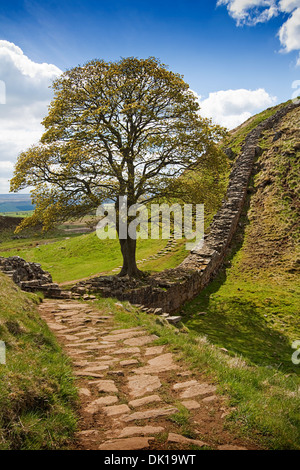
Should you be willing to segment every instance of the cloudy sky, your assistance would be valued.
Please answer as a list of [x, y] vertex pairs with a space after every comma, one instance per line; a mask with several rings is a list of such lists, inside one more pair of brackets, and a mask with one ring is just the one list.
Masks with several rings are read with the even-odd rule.
[[94, 58], [101, 58], [114, 61], [122, 57], [132, 56], [143, 57], [156, 56], [169, 65], [171, 70], [183, 74], [190, 87], [199, 96], [202, 114], [227, 127], [233, 128], [254, 114], [268, 107], [291, 98], [300, 86], [300, 0], [153, 0], [149, 1], [137, 0], [0, 0], [0, 194], [8, 193], [14, 164], [20, 151], [38, 141], [43, 131], [40, 122], [45, 115], [52, 96], [51, 82], [65, 70]]

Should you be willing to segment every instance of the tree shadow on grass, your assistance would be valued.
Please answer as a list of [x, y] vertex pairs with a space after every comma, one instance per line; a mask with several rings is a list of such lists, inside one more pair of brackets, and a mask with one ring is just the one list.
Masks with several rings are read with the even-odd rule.
[[241, 355], [256, 365], [276, 367], [285, 372], [299, 372], [299, 367], [293, 365], [291, 358], [293, 351], [290, 345], [290, 341], [284, 334], [269, 326], [266, 318], [264, 309], [260, 307], [251, 299], [251, 295], [248, 290], [243, 288], [238, 295], [235, 286], [227, 292], [220, 292], [225, 276], [221, 275], [193, 301], [183, 309], [183, 322], [189, 329], [206, 336], [212, 344], [227, 349], [230, 354]]

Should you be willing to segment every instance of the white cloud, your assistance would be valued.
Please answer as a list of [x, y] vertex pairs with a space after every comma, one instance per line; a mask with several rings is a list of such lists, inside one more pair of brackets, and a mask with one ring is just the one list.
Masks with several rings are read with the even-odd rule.
[[6, 171], [10, 172], [13, 167], [13, 163], [10, 161], [0, 161], [0, 168], [1, 174], [6, 172]]
[[8, 62], [12, 61], [15, 67], [20, 71], [22, 75], [30, 77], [30, 78], [40, 80], [52, 78], [60, 74], [61, 72], [59, 68], [54, 65], [45, 63], [39, 64], [32, 61], [27, 57], [19, 47], [12, 43], [4, 40], [0, 40], [0, 56], [1, 60], [7, 60]]
[[296, 8], [291, 15], [288, 20], [284, 23], [280, 29], [279, 34], [280, 41], [284, 48], [284, 51], [287, 52], [295, 51], [300, 49], [300, 8]]
[[247, 24], [254, 25], [258, 23], [265, 22], [278, 14], [278, 7], [275, 0], [218, 0], [217, 6], [226, 5], [229, 13], [237, 22], [238, 25]]
[[40, 123], [47, 114], [47, 109], [52, 97], [52, 91], [49, 87], [52, 81], [62, 73], [61, 70], [54, 65], [45, 63], [41, 64], [34, 62], [27, 57], [19, 47], [14, 44], [0, 39], [0, 82], [5, 85], [6, 93], [5, 100], [0, 99], [0, 193], [4, 193], [8, 191], [8, 186], [7, 179], [11, 177], [13, 172], [13, 164], [16, 160], [19, 153], [38, 141], [43, 132], [43, 128]]
[[[236, 21], [238, 26], [245, 24], [250, 25], [255, 25], [258, 23], [267, 22], [272, 18], [281, 14], [285, 19], [278, 33], [279, 38], [282, 46], [282, 51], [287, 53], [300, 50], [300, 0], [218, 0], [217, 6], [226, 5], [229, 13]], [[298, 59], [296, 66], [300, 66], [300, 59]], [[286, 19], [287, 13], [290, 16]]]
[[281, 0], [279, 3], [279, 7], [282, 12], [286, 12], [289, 13], [293, 11], [294, 9], [299, 8], [299, 0]]
[[9, 179], [4, 177], [0, 177], [0, 194], [6, 194], [9, 192], [10, 182], [9, 184]]
[[242, 89], [238, 89], [236, 90], [221, 90], [216, 92], [210, 93], [208, 98], [202, 100], [200, 96], [199, 99], [201, 109], [200, 114], [204, 117], [212, 118], [214, 122], [230, 129], [233, 129], [258, 112], [266, 108], [275, 104], [277, 99], [271, 96], [263, 89], [252, 90]]

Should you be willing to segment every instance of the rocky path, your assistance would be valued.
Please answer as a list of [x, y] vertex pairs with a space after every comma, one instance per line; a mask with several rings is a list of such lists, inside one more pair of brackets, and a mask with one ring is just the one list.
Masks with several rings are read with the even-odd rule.
[[139, 327], [120, 330], [115, 324], [113, 314], [106, 310], [102, 312], [91, 303], [84, 303], [72, 301], [45, 300], [39, 308], [42, 317], [54, 332], [72, 360], [80, 396], [80, 417], [75, 448], [88, 450], [189, 449], [251, 449], [255, 447], [240, 441], [226, 429], [225, 419], [228, 413], [224, 399], [216, 394], [216, 385], [206, 382], [199, 376], [177, 362], [166, 346], [156, 346], [157, 337]]

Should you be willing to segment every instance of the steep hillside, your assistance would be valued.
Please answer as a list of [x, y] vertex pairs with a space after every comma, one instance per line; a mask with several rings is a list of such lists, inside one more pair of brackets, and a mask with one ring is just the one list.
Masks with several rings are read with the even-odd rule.
[[30, 297], [19, 290], [7, 277], [0, 273], [0, 340], [6, 343], [6, 364], [0, 364], [0, 450], [54, 449], [62, 448], [69, 442], [76, 425], [76, 416], [74, 410], [76, 402], [76, 390], [73, 384], [70, 363], [59, 347], [54, 336], [39, 316], [35, 303], [39, 300], [34, 294]]
[[[300, 111], [299, 107], [290, 112], [272, 129], [265, 132], [260, 144], [262, 151], [256, 162], [242, 217], [224, 266], [218, 275], [198, 297], [183, 308], [183, 322], [191, 334], [205, 335], [207, 341], [219, 347], [236, 362], [236, 375], [231, 377], [228, 369], [219, 375], [231, 397], [231, 403], [237, 409], [232, 421], [239, 422], [244, 433], [255, 428], [259, 438], [273, 448], [298, 448], [300, 423], [299, 414], [300, 366], [292, 362], [293, 342], [300, 339], [300, 299], [299, 270], [300, 264], [299, 237]], [[277, 107], [255, 116], [231, 134], [231, 159], [239, 151], [247, 134], [256, 124], [276, 111]], [[240, 356], [239, 366], [235, 356]], [[246, 376], [251, 369], [253, 376]], [[290, 381], [287, 387], [286, 379]]]
[[[193, 302], [184, 309], [186, 326], [204, 333], [214, 342], [234, 353], [242, 354], [256, 364], [274, 366], [300, 373], [299, 367], [293, 365], [291, 359], [292, 351], [291, 346], [292, 342], [299, 339], [300, 324], [299, 307], [300, 303], [299, 290], [300, 257], [299, 244], [299, 207], [300, 139], [300, 107], [289, 112], [272, 130], [265, 132], [260, 144], [263, 151], [257, 159], [243, 216], [225, 267], [214, 282]], [[238, 144], [243, 142], [246, 126], [242, 126], [233, 133], [231, 144], [235, 152]], [[198, 315], [198, 311], [205, 311], [206, 315]], [[256, 116], [248, 125], [258, 121]], [[269, 115], [277, 107], [267, 111]]]
[[299, 178], [300, 166], [300, 108], [296, 108], [283, 118], [279, 125], [274, 129], [266, 133], [261, 143], [263, 152], [257, 162], [250, 201], [250, 205], [248, 213], [249, 225], [246, 230], [241, 267], [244, 272], [250, 271], [269, 272], [274, 276], [276, 271], [281, 278], [290, 273], [300, 273], [300, 251], [299, 242], [300, 220], [300, 182]]

